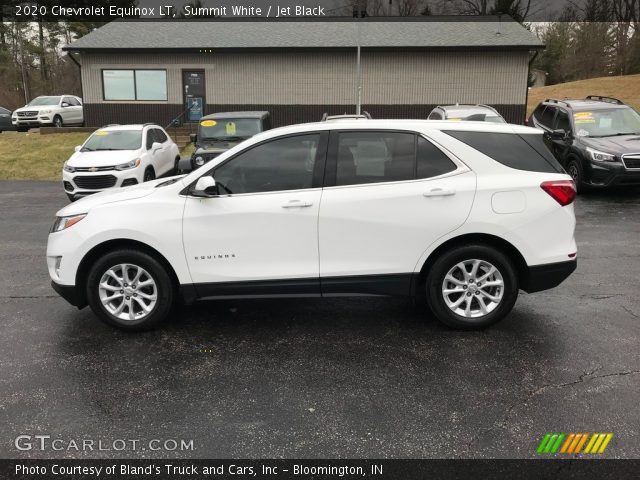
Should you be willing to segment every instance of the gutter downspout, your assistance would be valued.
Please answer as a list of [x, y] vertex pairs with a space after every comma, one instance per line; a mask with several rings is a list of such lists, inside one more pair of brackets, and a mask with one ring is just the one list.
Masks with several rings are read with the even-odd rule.
[[527, 113], [529, 93], [529, 83], [531, 72], [531, 67], [533, 63], [539, 54], [539, 50], [534, 50], [532, 55], [528, 63], [527, 76], [526, 91], [525, 104], [524, 117], [522, 123], [524, 125], [526, 125], [527, 117]]
[[77, 66], [80, 72], [80, 96], [83, 100], [83, 106], [84, 104], [84, 99], [83, 88], [81, 64], [78, 62], [71, 51], [67, 51], [68, 56]]

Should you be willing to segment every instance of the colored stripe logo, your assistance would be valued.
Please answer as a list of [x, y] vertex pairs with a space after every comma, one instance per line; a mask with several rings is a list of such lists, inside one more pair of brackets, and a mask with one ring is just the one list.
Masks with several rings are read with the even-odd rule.
[[603, 454], [613, 437], [613, 433], [546, 433], [540, 442], [537, 449], [537, 454], [577, 454], [581, 453], [586, 454]]

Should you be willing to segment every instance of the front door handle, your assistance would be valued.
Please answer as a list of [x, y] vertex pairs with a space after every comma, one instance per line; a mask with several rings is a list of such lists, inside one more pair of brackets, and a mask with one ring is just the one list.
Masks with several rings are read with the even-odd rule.
[[435, 188], [427, 192], [423, 193], [423, 196], [428, 197], [448, 196], [455, 195], [456, 191], [453, 189], [449, 189]]
[[312, 202], [297, 200], [292, 200], [282, 205], [281, 204], [282, 208], [301, 208], [310, 207], [314, 204]]

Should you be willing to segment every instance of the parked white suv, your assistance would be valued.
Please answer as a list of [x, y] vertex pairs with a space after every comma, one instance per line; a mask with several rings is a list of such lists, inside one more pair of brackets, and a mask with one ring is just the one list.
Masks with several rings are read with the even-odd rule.
[[509, 314], [521, 289], [530, 293], [558, 286], [576, 267], [574, 184], [543, 144], [541, 130], [504, 124], [439, 122], [412, 120], [361, 120], [297, 125], [263, 132], [232, 148], [193, 173], [88, 197], [59, 211], [48, 240], [47, 258], [53, 289], [79, 309], [88, 304], [103, 321], [127, 331], [151, 328], [165, 320], [180, 297], [187, 304], [199, 299], [296, 296], [382, 295], [425, 296], [434, 316], [447, 325], [462, 328], [486, 327]]
[[75, 152], [64, 164], [62, 173], [64, 189], [71, 201], [110, 188], [129, 186], [152, 180], [175, 170], [180, 157], [179, 149], [163, 128], [153, 124], [142, 125], [113, 125], [102, 128], [93, 133], [82, 145], [75, 148]]
[[40, 96], [35, 98], [24, 107], [15, 110], [12, 115], [12, 123], [18, 131], [25, 131], [30, 127], [51, 126], [60, 127], [74, 125], [83, 125], [84, 121], [82, 101], [79, 97], [71, 95], [61, 95], [57, 96]]

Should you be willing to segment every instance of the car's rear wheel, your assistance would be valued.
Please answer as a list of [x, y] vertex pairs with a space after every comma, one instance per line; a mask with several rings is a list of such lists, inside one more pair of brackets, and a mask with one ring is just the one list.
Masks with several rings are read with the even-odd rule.
[[163, 265], [150, 255], [137, 250], [124, 249], [111, 252], [101, 257], [90, 269], [87, 279], [87, 297], [92, 310], [102, 320], [108, 324], [127, 331], [139, 331], [148, 330], [156, 327], [167, 319], [174, 304], [175, 290], [171, 277]]
[[143, 181], [144, 182], [150, 181], [155, 179], [155, 172], [153, 168], [152, 167], [148, 167], [144, 172]]
[[53, 126], [57, 128], [59, 128], [63, 127], [63, 121], [61, 117], [57, 115], [56, 115], [53, 120]]
[[512, 309], [518, 295], [518, 280], [515, 269], [510, 259], [495, 248], [484, 245], [470, 245], [449, 250], [437, 259], [431, 267], [426, 279], [427, 298], [431, 310], [439, 321], [450, 327], [464, 329], [475, 329], [487, 327], [504, 318]]
[[567, 172], [572, 178], [575, 184], [577, 193], [583, 193], [586, 187], [584, 179], [584, 173], [581, 164], [579, 160], [575, 158], [571, 158], [567, 165]]
[[178, 175], [180, 171], [179, 166], [180, 158], [179, 156], [175, 158], [174, 165], [174, 174]]

